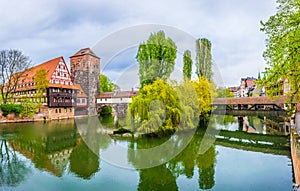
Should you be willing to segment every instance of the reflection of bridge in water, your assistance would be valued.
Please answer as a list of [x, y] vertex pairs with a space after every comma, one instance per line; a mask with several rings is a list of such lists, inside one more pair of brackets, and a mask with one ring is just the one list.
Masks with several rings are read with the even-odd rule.
[[234, 148], [249, 151], [259, 152], [278, 155], [285, 155], [289, 157], [290, 157], [289, 136], [285, 135], [277, 135], [263, 134], [249, 133], [241, 131], [240, 131], [219, 130], [221, 131], [216, 135], [216, 145], [220, 145], [226, 147]]

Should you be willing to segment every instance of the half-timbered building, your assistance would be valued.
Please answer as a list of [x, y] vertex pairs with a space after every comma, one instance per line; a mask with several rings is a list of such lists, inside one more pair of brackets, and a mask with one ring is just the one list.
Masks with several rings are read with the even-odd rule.
[[[44, 114], [45, 118], [51, 119], [70, 118], [74, 117], [74, 107], [76, 106], [76, 102], [78, 86], [74, 85], [71, 75], [65, 62], [62, 56], [57, 58], [50, 60], [39, 65], [33, 67], [25, 71], [24, 77], [20, 78], [13, 98], [15, 102], [20, 102], [27, 98], [31, 102], [35, 102], [42, 101], [42, 108], [41, 112]], [[42, 68], [45, 68], [47, 72], [47, 76], [46, 77], [49, 82], [47, 89], [44, 93], [41, 99], [38, 100], [36, 97], [37, 90], [34, 78], [37, 71]]]

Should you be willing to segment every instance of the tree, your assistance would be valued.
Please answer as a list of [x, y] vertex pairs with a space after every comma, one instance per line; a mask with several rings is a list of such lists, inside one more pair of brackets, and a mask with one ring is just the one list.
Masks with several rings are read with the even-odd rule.
[[21, 51], [17, 50], [9, 49], [11, 50], [2, 50], [0, 53], [0, 92], [4, 104], [7, 103], [8, 99], [13, 95], [21, 78], [23, 78], [26, 70], [28, 69], [31, 63], [29, 57], [24, 55]]
[[103, 74], [100, 74], [100, 93], [103, 92], [110, 92], [114, 91], [114, 84], [110, 81], [108, 77]]
[[184, 78], [186, 78], [190, 80], [191, 78], [192, 67], [192, 63], [191, 52], [188, 50], [186, 50], [183, 55], [183, 60], [184, 64], [183, 69]]
[[176, 130], [180, 121], [180, 104], [176, 90], [162, 80], [156, 80], [151, 84], [145, 85], [139, 92], [138, 96], [135, 97], [132, 102], [129, 106], [130, 113], [136, 122], [137, 123], [129, 126], [133, 127], [137, 124], [137, 129], [131, 129], [134, 131], [141, 132], [147, 134], [151, 134], [162, 135], [167, 134]]
[[198, 77], [202, 76], [206, 78], [210, 81], [212, 80], [212, 74], [213, 76], [212, 69], [212, 62], [211, 47], [211, 43], [208, 39], [204, 38], [196, 40], [196, 73], [198, 76]]
[[229, 88], [220, 88], [216, 90], [216, 97], [219, 98], [234, 97], [234, 93], [232, 92], [230, 92]]
[[277, 0], [278, 5], [277, 8], [277, 13], [269, 18], [266, 22], [261, 21], [261, 29], [266, 35], [266, 49], [263, 56], [269, 66], [266, 70], [266, 78], [259, 81], [261, 85], [266, 87], [267, 95], [272, 97], [277, 95], [283, 90], [282, 83], [287, 80], [291, 90], [287, 95], [289, 99], [288, 102], [296, 102], [300, 100], [300, 30], [300, 0]]
[[138, 52], [136, 58], [139, 64], [139, 75], [141, 87], [147, 84], [151, 83], [157, 79], [161, 79], [165, 80], [169, 78], [174, 69], [175, 62], [176, 56], [177, 48], [175, 44], [171, 38], [166, 38], [164, 31], [159, 31], [159, 32], [151, 34], [146, 43], [139, 44]]
[[34, 81], [36, 89], [36, 95], [38, 106], [39, 110], [40, 109], [42, 105], [42, 101], [43, 95], [46, 91], [47, 88], [49, 84], [49, 80], [47, 78], [48, 73], [46, 69], [43, 67], [38, 70], [37, 70], [35, 75], [34, 77]]
[[214, 93], [210, 90], [214, 89], [210, 87], [214, 84], [212, 84], [204, 77], [199, 77], [199, 79], [198, 80], [193, 82], [196, 93], [197, 93], [199, 106], [200, 112], [200, 116], [202, 119], [206, 119], [209, 117], [211, 109], [212, 99], [213, 95], [211, 94]]

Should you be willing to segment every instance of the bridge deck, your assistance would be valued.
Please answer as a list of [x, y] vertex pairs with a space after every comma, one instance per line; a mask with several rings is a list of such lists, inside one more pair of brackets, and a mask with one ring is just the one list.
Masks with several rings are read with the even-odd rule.
[[280, 97], [282, 98], [272, 100], [270, 99], [266, 96], [261, 96], [263, 97], [248, 97], [230, 98], [216, 98], [214, 99], [212, 104], [215, 105], [239, 105], [237, 104], [245, 105], [262, 104], [272, 104], [281, 105], [285, 103], [285, 97]]

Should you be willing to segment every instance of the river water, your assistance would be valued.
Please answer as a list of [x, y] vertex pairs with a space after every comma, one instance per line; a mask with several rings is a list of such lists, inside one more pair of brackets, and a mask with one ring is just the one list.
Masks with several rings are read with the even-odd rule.
[[[146, 190], [228, 190], [232, 191], [251, 190], [270, 190], [275, 191], [292, 190], [293, 174], [288, 139], [288, 134], [286, 126], [280, 119], [273, 119], [253, 117], [239, 117], [227, 116], [223, 119], [218, 116], [213, 116], [208, 127], [202, 127], [195, 131], [181, 132], [172, 136], [163, 138], [145, 137], [134, 138], [130, 136], [108, 135], [111, 131], [109, 122], [102, 123], [101, 129], [94, 123], [82, 124], [86, 119], [78, 121], [71, 120], [53, 121], [45, 123], [40, 122], [30, 123], [0, 124], [0, 190], [40, 191], [69, 190], [75, 191], [92, 190]], [[179, 148], [178, 153], [172, 153]], [[161, 147], [165, 148], [158, 150], [154, 150]], [[147, 152], [137, 152], [142, 150]]]

